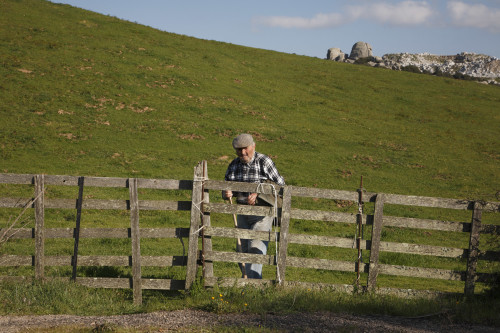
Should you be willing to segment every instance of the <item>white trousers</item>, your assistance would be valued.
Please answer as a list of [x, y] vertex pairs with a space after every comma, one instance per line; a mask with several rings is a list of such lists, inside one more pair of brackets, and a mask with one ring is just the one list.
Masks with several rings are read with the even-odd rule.
[[[269, 216], [260, 216], [238, 215], [237, 218], [237, 222], [238, 228], [247, 229], [258, 231], [270, 231], [272, 227], [273, 217]], [[269, 241], [265, 241], [248, 239], [241, 239], [243, 253], [261, 254], [266, 255]], [[245, 270], [248, 278], [262, 279], [262, 264], [245, 263]]]

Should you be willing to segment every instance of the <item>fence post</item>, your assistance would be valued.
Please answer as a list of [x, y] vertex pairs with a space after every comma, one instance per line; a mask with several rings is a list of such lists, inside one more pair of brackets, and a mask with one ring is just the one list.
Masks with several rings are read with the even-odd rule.
[[372, 228], [372, 233], [370, 245], [370, 251], [369, 268], [367, 286], [367, 291], [375, 291], [378, 273], [379, 251], [380, 247], [381, 233], [383, 225], [383, 217], [384, 195], [379, 193], [376, 197], [375, 202], [374, 214]]
[[74, 241], [74, 250], [72, 264], [73, 268], [72, 275], [72, 280], [76, 282], [77, 270], [78, 254], [79, 244], [80, 230], [81, 216], [83, 196], [84, 177], [79, 177], [78, 180], [79, 191], [77, 204], [77, 208], [76, 223], [74, 235], [75, 240]]
[[358, 253], [357, 259], [355, 264], [356, 276], [355, 286], [356, 290], [359, 288], [360, 272], [361, 274], [362, 256], [361, 242], [363, 235], [363, 206], [364, 208], [363, 195], [364, 190], [363, 187], [363, 178], [361, 175], [360, 187], [358, 190], [358, 213], [356, 217], [356, 246]]
[[137, 178], [129, 178], [128, 181], [129, 186], [130, 204], [131, 233], [132, 247], [132, 281], [134, 304], [138, 305], [142, 304], [141, 262], [140, 243], [139, 216], [138, 191], [137, 184]]
[[[211, 236], [204, 236], [204, 229], [202, 229], [202, 245], [203, 249], [202, 253], [203, 261], [203, 278], [209, 278], [213, 277], [213, 261], [206, 262], [204, 258], [205, 252], [212, 252], [212, 241]], [[202, 227], [211, 227], [210, 212], [204, 212], [204, 209], [202, 209], [203, 214]], [[202, 196], [203, 200], [203, 204], [206, 204], [210, 202], [209, 197], [209, 191], [203, 188], [203, 192]], [[203, 179], [208, 180], [208, 173], [206, 161], [204, 161], [203, 168]]]
[[44, 175], [36, 175], [35, 178], [35, 242], [35, 279], [40, 280], [44, 279], [44, 268], [45, 264], [44, 255], [44, 191]]
[[188, 249], [188, 255], [186, 273], [185, 289], [190, 289], [196, 277], [197, 272], [198, 250], [198, 238], [202, 212], [201, 207], [203, 199], [203, 167], [207, 161], [201, 161], [194, 169], [194, 174], [192, 194], [192, 202]]
[[279, 243], [277, 257], [277, 280], [280, 285], [284, 284], [285, 279], [286, 263], [288, 240], [291, 206], [291, 190], [290, 186], [285, 186], [283, 193], [283, 201], [281, 215], [281, 222], [279, 238]]
[[467, 297], [474, 295], [475, 282], [477, 261], [478, 261], [479, 249], [479, 242], [481, 225], [482, 211], [482, 207], [481, 203], [476, 201], [474, 204], [472, 219], [471, 224], [470, 238], [467, 262], [467, 266], [465, 286], [464, 292]]

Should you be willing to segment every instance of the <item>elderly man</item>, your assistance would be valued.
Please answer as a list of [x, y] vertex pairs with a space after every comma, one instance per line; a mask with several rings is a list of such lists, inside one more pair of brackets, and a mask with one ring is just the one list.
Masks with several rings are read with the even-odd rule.
[[[279, 173], [274, 163], [270, 157], [255, 151], [255, 143], [251, 134], [240, 134], [233, 140], [232, 144], [238, 157], [233, 160], [228, 167], [225, 176], [225, 181], [231, 181], [257, 183], [261, 183], [269, 180], [281, 186], [285, 185], [284, 179]], [[259, 231], [267, 231], [271, 230], [273, 219], [271, 216], [260, 216], [238, 215], [237, 220], [238, 228], [249, 229]], [[267, 254], [268, 241], [242, 239], [242, 252], [246, 253], [263, 254]], [[258, 204], [257, 193], [232, 192], [228, 190], [223, 192], [223, 196], [227, 199], [232, 198], [234, 194], [237, 199], [237, 204], [254, 205]], [[245, 268], [247, 277], [261, 279], [262, 277], [262, 265], [246, 263]]]

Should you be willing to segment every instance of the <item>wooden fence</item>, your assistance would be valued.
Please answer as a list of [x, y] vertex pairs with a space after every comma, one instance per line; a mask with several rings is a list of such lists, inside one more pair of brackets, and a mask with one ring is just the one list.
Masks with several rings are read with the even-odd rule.
[[[256, 184], [219, 181], [208, 179], [207, 165], [204, 160], [195, 167], [193, 180], [174, 180], [6, 174], [0, 174], [0, 184], [33, 184], [35, 192], [33, 198], [0, 198], [0, 208], [34, 208], [35, 228], [0, 228], [0, 239], [34, 238], [34, 256], [0, 254], [0, 267], [33, 266], [35, 279], [44, 279], [46, 266], [73, 266], [71, 279], [84, 286], [106, 288], [133, 288], [134, 303], [142, 303], [142, 289], [177, 290], [188, 289], [193, 285], [201, 267], [205, 286], [229, 286], [250, 284], [257, 285], [279, 284], [285, 286], [324, 286], [345, 291], [363, 290], [404, 295], [413, 294], [426, 295], [427, 291], [377, 287], [378, 274], [433, 279], [463, 281], [465, 295], [473, 295], [476, 282], [491, 282], [498, 278], [498, 273], [476, 273], [478, 260], [486, 260], [496, 264], [500, 259], [500, 251], [479, 251], [479, 239], [481, 234], [499, 235], [500, 225], [481, 223], [482, 212], [500, 213], [500, 203], [398, 195], [366, 192], [362, 189], [355, 191], [346, 191], [288, 186], [273, 188]], [[290, 244], [299, 244], [353, 249], [353, 238], [347, 238], [289, 233], [291, 220], [323, 221], [350, 224], [362, 223], [366, 227], [371, 226], [371, 240], [357, 238], [356, 247], [357, 251], [370, 250], [369, 262], [295, 257], [287, 255]], [[283, 197], [283, 206], [278, 211], [281, 223], [276, 232], [263, 232], [230, 228], [212, 227], [211, 214], [275, 215], [272, 207], [258, 207], [210, 202], [209, 191], [227, 190], [272, 194], [274, 190]], [[469, 233], [469, 248], [456, 248], [381, 241], [383, 227], [393, 227]], [[452, 258], [468, 258], [465, 271], [383, 264], [379, 262], [380, 251]], [[429, 207], [471, 211], [471, 222], [456, 222], [383, 215], [384, 205], [395, 205]], [[287, 280], [286, 270], [291, 267], [349, 272], [359, 280], [360, 274], [367, 274], [366, 283], [336, 285]], [[259, 280], [214, 276], [214, 262], [253, 262], [276, 267], [276, 278], [272, 280]], [[334, 211], [323, 211], [292, 208], [292, 197], [339, 200], [357, 204], [362, 197], [362, 203], [372, 202], [374, 206], [373, 214], [359, 214]], [[79, 256], [79, 241], [84, 238], [131, 238], [131, 256]], [[219, 237], [268, 240], [277, 244], [274, 255], [263, 255], [216, 251], [212, 247], [212, 240]], [[100, 210], [128, 210], [130, 214], [130, 228], [82, 228], [80, 223], [82, 212], [89, 209]], [[190, 211], [189, 228], [140, 228], [139, 212], [145, 210], [174, 211]], [[141, 256], [141, 238], [189, 238], [187, 256]], [[82, 266], [131, 266], [132, 273], [130, 278], [78, 277], [76, 268]], [[44, 223], [45, 209], [76, 209], [75, 228], [45, 228]], [[138, 189], [184, 190], [191, 191], [191, 201], [139, 200]], [[142, 277], [141, 268], [148, 266], [158, 267], [185, 266], [186, 280], [150, 279]], [[129, 200], [83, 199], [84, 187], [129, 188]], [[49, 256], [44, 253], [45, 240], [50, 238], [66, 238], [74, 240], [73, 256]], [[52, 185], [78, 186], [79, 191], [76, 199], [45, 199], [44, 188]], [[20, 276], [0, 276], [0, 280], [25, 279]]]

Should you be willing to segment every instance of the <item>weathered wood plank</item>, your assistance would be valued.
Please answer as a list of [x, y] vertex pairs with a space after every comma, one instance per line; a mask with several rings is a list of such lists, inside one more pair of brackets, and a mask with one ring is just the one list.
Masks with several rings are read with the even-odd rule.
[[465, 256], [468, 251], [463, 249], [434, 246], [416, 244], [404, 243], [382, 242], [380, 244], [380, 251], [391, 252], [426, 255], [446, 257], [453, 258], [461, 258]]
[[382, 230], [384, 222], [383, 210], [384, 204], [384, 194], [378, 194], [375, 203], [373, 224], [372, 227], [372, 234], [370, 246], [369, 273], [368, 275], [367, 288], [368, 291], [374, 291], [376, 287], [378, 272], [379, 274], [379, 258], [381, 235]]
[[291, 212], [290, 214], [292, 219], [313, 220], [349, 223], [356, 223], [356, 214], [351, 213], [347, 213], [328, 211], [309, 210], [305, 210], [293, 208], [291, 208]]
[[384, 226], [390, 226], [406, 228], [424, 229], [444, 231], [463, 232], [468, 232], [470, 229], [470, 223], [438, 220], [412, 218], [404, 217], [390, 216], [384, 215]]
[[[131, 232], [130, 228], [84, 228], [80, 230], [80, 238], [131, 238]], [[75, 228], [46, 228], [46, 238], [73, 238], [75, 233]]]
[[7, 184], [34, 184], [34, 179], [35, 175], [29, 174], [18, 174], [0, 173], [0, 183]]
[[358, 198], [358, 192], [327, 189], [311, 188], [304, 187], [290, 186], [291, 190], [291, 194], [292, 196], [320, 198], [338, 200], [345, 200], [350, 201], [357, 202]]
[[268, 241], [276, 241], [275, 233], [267, 231], [255, 231], [247, 229], [230, 228], [214, 227], [205, 227], [205, 236], [220, 237], [229, 238], [254, 239]]
[[[344, 238], [327, 236], [323, 236], [300, 234], [289, 234], [289, 242], [296, 244], [312, 245], [325, 246], [329, 246], [345, 248], [353, 248], [353, 239]], [[362, 249], [367, 249], [366, 241], [362, 241], [361, 244]]]
[[140, 234], [139, 223], [139, 206], [138, 197], [137, 178], [130, 178], [128, 184], [129, 184], [130, 202], [131, 237], [132, 243], [132, 272], [134, 304], [138, 305], [142, 305], [141, 266]]
[[[89, 209], [106, 210], [110, 209], [115, 210], [129, 210], [129, 200], [118, 200], [106, 199], [108, 200], [100, 199], [86, 199], [82, 205], [82, 209]], [[46, 208], [55, 209], [75, 209], [77, 205], [77, 199], [49, 199], [46, 203]]]
[[16, 255], [12, 255], [2, 254], [4, 255], [0, 255], [0, 266], [34, 266], [34, 256]]
[[440, 279], [454, 281], [465, 281], [465, 272], [456, 271], [439, 269], [418, 267], [413, 267], [397, 265], [393, 265], [381, 264], [379, 267], [379, 273], [381, 274], [421, 278]]
[[[79, 256], [79, 266], [109, 266], [132, 267], [132, 256], [110, 256], [100, 255], [98, 256]], [[143, 256], [141, 259], [141, 263], [143, 267], [162, 267], [185, 266], [188, 257], [182, 256]], [[8, 255], [0, 255], [0, 266], [34, 266], [34, 256]], [[66, 255], [62, 255], [60, 256], [45, 256], [45, 262], [46, 266], [72, 266], [72, 256]]]
[[[8, 230], [6, 234], [5, 235], [6, 238], [11, 239], [17, 239], [34, 238], [35, 236], [34, 232], [34, 228], [14, 228], [9, 230]], [[5, 231], [5, 227], [4, 229], [0, 229], [0, 233], [1, 235]]]
[[[84, 228], [80, 230], [80, 238], [130, 238], [131, 232], [130, 228]], [[189, 228], [141, 228], [140, 230], [141, 238], [185, 238], [189, 237]], [[74, 238], [74, 228], [45, 228], [45, 239], [64, 238]], [[8, 237], [14, 239], [19, 239], [34, 238], [34, 229], [24, 228], [11, 229], [6, 235]], [[4, 230], [0, 229], [0, 233]]]
[[[138, 188], [160, 189], [169, 190], [179, 190], [177, 189], [191, 190], [192, 186], [192, 181], [186, 180], [155, 179], [154, 179], [138, 179]], [[105, 187], [128, 188], [128, 178], [110, 177], [86, 177], [86, 186], [93, 187]], [[47, 176], [47, 185], [63, 185], [76, 186], [78, 182], [78, 177], [74, 176]]]
[[[292, 267], [308, 268], [312, 269], [331, 270], [336, 271], [355, 272], [355, 262], [336, 261], [327, 259], [308, 258], [300, 257], [288, 257], [286, 260], [286, 265]], [[363, 268], [367, 265], [363, 265], [362, 271], [368, 271], [367, 267], [365, 268]]]
[[[96, 255], [94, 256], [79, 256], [79, 265], [87, 267], [95, 266], [102, 267], [107, 266], [132, 267], [132, 256], [114, 256]], [[71, 264], [71, 256], [51, 256], [47, 258], [50, 266], [67, 266]]]
[[[4, 198], [0, 198], [0, 208], [24, 208], [28, 205], [29, 205], [32, 200], [32, 198], [14, 198], [2, 197]], [[34, 203], [29, 206], [34, 207]]]
[[444, 198], [433, 197], [415, 196], [402, 195], [392, 194], [384, 194], [386, 204], [391, 204], [404, 205], [415, 206], [428, 207], [443, 208], [463, 210], [471, 209], [471, 202], [467, 200], [452, 199]]
[[[86, 186], [93, 187], [105, 187], [128, 188], [128, 178], [110, 177], [86, 177]], [[58, 175], [47, 175], [47, 185], [57, 185], [78, 186], [78, 176]]]
[[35, 278], [38, 280], [42, 280], [44, 277], [44, 246], [45, 242], [44, 233], [44, 209], [44, 191], [45, 187], [44, 182], [44, 175], [35, 175], [35, 195], [36, 199], [34, 205], [35, 203]]
[[479, 202], [475, 202], [472, 216], [470, 237], [469, 244], [469, 249], [467, 259], [467, 267], [465, 287], [464, 292], [466, 296], [474, 296], [476, 270], [479, 252], [479, 244], [481, 224], [482, 212], [482, 206]]
[[138, 178], [138, 187], [141, 188], [155, 189], [168, 190], [192, 190], [193, 182], [192, 180], [182, 180], [160, 179], [148, 179]]
[[214, 261], [227, 262], [240, 263], [240, 262], [261, 264], [266, 265], [274, 265], [275, 261], [275, 256], [271, 255], [253, 254], [249, 253], [229, 252], [212, 251], [210, 252], [206, 251], [205, 256], [206, 260]]
[[204, 205], [204, 212], [211, 213], [220, 213], [229, 214], [246, 215], [269, 216], [273, 216], [274, 212], [272, 207], [262, 206], [239, 205], [235, 204], [234, 205], [230, 205], [223, 203], [208, 203]]
[[[178, 201], [156, 200], [139, 200], [139, 209], [144, 210], [154, 210], [177, 211], [189, 211], [191, 208], [191, 201]], [[113, 210], [129, 210], [129, 200], [97, 199], [86, 199], [82, 205], [82, 209]], [[59, 199], [58, 198], [45, 200], [45, 208], [56, 209], [76, 209], [78, 204], [78, 199]], [[24, 198], [0, 198], [0, 208], [23, 208], [32, 199]]]
[[46, 184], [49, 185], [60, 185], [77, 186], [78, 184], [78, 176], [62, 175], [47, 175], [46, 178]]

